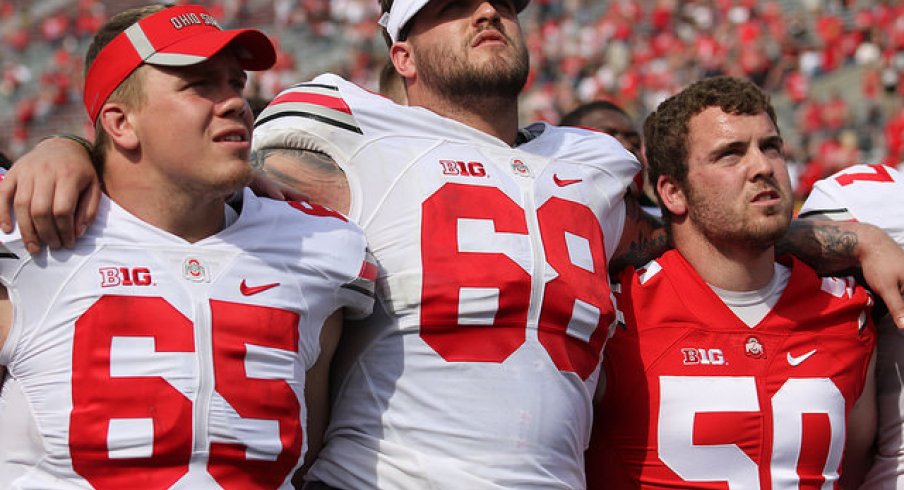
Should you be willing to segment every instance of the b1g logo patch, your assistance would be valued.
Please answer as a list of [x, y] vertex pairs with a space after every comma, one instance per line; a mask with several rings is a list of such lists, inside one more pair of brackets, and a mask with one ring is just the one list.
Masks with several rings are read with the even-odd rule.
[[144, 267], [137, 267], [133, 268], [127, 267], [102, 267], [97, 270], [101, 276], [101, 287], [132, 286], [148, 286], [153, 283], [151, 273], [149, 269]]
[[683, 364], [686, 365], [726, 365], [726, 363], [722, 349], [712, 348], [707, 349], [703, 348], [682, 348]]
[[439, 160], [444, 175], [471, 177], [486, 177], [487, 175], [485, 167], [481, 162], [472, 161], [468, 162], [452, 160]]

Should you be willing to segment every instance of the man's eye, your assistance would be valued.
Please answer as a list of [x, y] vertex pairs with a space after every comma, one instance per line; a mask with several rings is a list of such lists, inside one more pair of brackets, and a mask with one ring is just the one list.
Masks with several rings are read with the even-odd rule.
[[439, 13], [442, 14], [447, 13], [455, 9], [457, 6], [459, 2], [455, 0], [451, 0], [444, 3], [443, 3], [439, 9]]
[[772, 155], [783, 155], [783, 148], [781, 144], [775, 143], [771, 143], [764, 146], [763, 152]]
[[516, 13], [516, 9], [512, 1], [508, 0], [497, 0], [492, 2], [492, 6], [500, 12], [508, 14], [512, 14]]

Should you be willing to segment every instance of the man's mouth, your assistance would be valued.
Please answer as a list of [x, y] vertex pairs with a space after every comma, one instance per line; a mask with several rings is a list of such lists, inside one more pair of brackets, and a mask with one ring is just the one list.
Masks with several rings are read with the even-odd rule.
[[751, 202], [759, 204], [774, 204], [781, 201], [782, 196], [779, 192], [773, 189], [766, 189], [755, 194]]
[[474, 38], [471, 44], [471, 47], [475, 47], [486, 44], [497, 44], [504, 45], [508, 44], [506, 37], [501, 33], [494, 29], [486, 29], [477, 34]]
[[246, 142], [249, 140], [247, 131], [238, 129], [232, 130], [224, 131], [218, 134], [214, 138], [214, 142]]

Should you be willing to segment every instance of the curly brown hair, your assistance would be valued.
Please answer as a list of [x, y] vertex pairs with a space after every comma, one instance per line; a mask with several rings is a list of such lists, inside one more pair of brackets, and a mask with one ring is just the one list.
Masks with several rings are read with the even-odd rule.
[[[774, 109], [771, 104], [769, 96], [753, 83], [745, 79], [722, 76], [701, 80], [693, 83], [675, 95], [662, 102], [657, 108], [644, 122], [644, 139], [646, 147], [646, 158], [649, 170], [650, 181], [655, 187], [661, 175], [669, 177], [681, 187], [685, 187], [688, 170], [688, 126], [692, 117], [711, 107], [717, 107], [726, 113], [737, 115], [755, 115], [765, 113], [769, 116], [778, 131], [778, 126]], [[670, 212], [662, 205], [663, 216], [668, 224]]]

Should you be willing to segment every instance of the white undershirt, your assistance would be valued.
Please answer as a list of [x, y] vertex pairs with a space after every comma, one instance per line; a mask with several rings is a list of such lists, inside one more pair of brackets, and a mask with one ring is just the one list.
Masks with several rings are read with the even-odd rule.
[[770, 282], [763, 288], [751, 291], [734, 291], [718, 288], [710, 284], [711, 288], [739, 319], [752, 328], [759, 324], [775, 305], [787, 286], [790, 275], [790, 269], [778, 263], [774, 263], [774, 274]]

